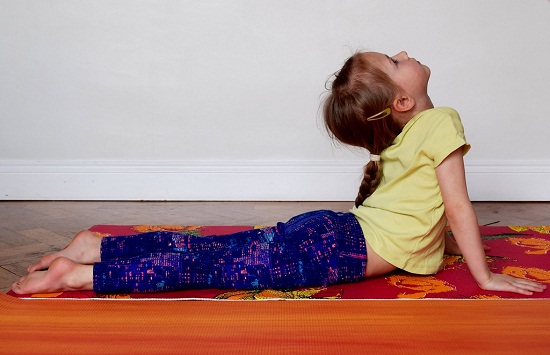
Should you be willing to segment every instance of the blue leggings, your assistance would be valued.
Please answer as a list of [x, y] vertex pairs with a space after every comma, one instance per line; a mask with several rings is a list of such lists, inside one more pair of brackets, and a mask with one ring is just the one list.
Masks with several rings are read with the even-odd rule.
[[327, 286], [333, 284], [362, 280], [367, 260], [365, 240], [356, 218], [352, 214], [322, 210], [302, 214], [292, 218], [286, 223], [279, 223], [274, 227], [250, 230], [222, 236], [196, 236], [172, 232], [157, 232], [115, 237], [103, 237], [101, 245], [101, 262], [94, 263], [94, 292], [105, 293], [156, 292], [183, 289], [217, 288], [222, 289], [287, 289], [304, 287]]

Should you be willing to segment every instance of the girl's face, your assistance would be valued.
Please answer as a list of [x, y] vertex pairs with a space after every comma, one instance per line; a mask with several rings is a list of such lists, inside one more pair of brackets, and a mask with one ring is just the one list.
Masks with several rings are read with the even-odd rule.
[[391, 57], [384, 54], [371, 52], [372, 53], [364, 53], [368, 60], [382, 70], [404, 91], [416, 99], [427, 95], [427, 87], [431, 72], [429, 68], [413, 58], [409, 58], [408, 54], [403, 51]]

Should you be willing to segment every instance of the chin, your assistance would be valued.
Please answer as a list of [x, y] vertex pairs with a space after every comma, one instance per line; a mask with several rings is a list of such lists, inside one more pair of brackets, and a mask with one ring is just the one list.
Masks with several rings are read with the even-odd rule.
[[431, 75], [431, 71], [430, 68], [425, 65], [423, 65], [423, 66], [428, 78], [429, 79]]

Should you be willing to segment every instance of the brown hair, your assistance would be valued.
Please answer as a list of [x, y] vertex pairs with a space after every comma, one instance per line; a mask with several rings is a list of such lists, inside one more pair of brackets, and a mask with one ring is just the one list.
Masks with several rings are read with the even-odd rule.
[[[399, 87], [380, 69], [368, 62], [361, 53], [357, 53], [346, 61], [342, 68], [335, 76], [329, 94], [325, 100], [323, 108], [324, 123], [330, 135], [343, 143], [367, 149], [371, 154], [378, 155], [391, 144], [394, 139], [400, 132], [401, 128], [394, 120], [391, 114], [383, 119], [369, 121], [366, 118], [377, 114], [390, 106], [399, 93]], [[372, 194], [379, 184], [382, 176], [382, 167], [380, 162], [370, 161], [364, 168], [364, 175], [355, 204], [356, 208], [362, 204], [366, 198]]]

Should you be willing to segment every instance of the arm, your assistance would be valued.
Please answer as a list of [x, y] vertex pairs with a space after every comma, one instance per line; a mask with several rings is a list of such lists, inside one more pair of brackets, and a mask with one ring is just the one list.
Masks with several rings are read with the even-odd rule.
[[465, 258], [471, 273], [480, 288], [488, 290], [514, 292], [531, 296], [532, 291], [542, 291], [546, 287], [538, 283], [501, 274], [493, 274], [489, 269], [485, 258], [485, 254], [479, 230], [478, 222], [467, 192], [464, 166], [461, 147], [449, 155], [436, 169], [436, 174], [441, 191], [447, 217], [457, 243]]

